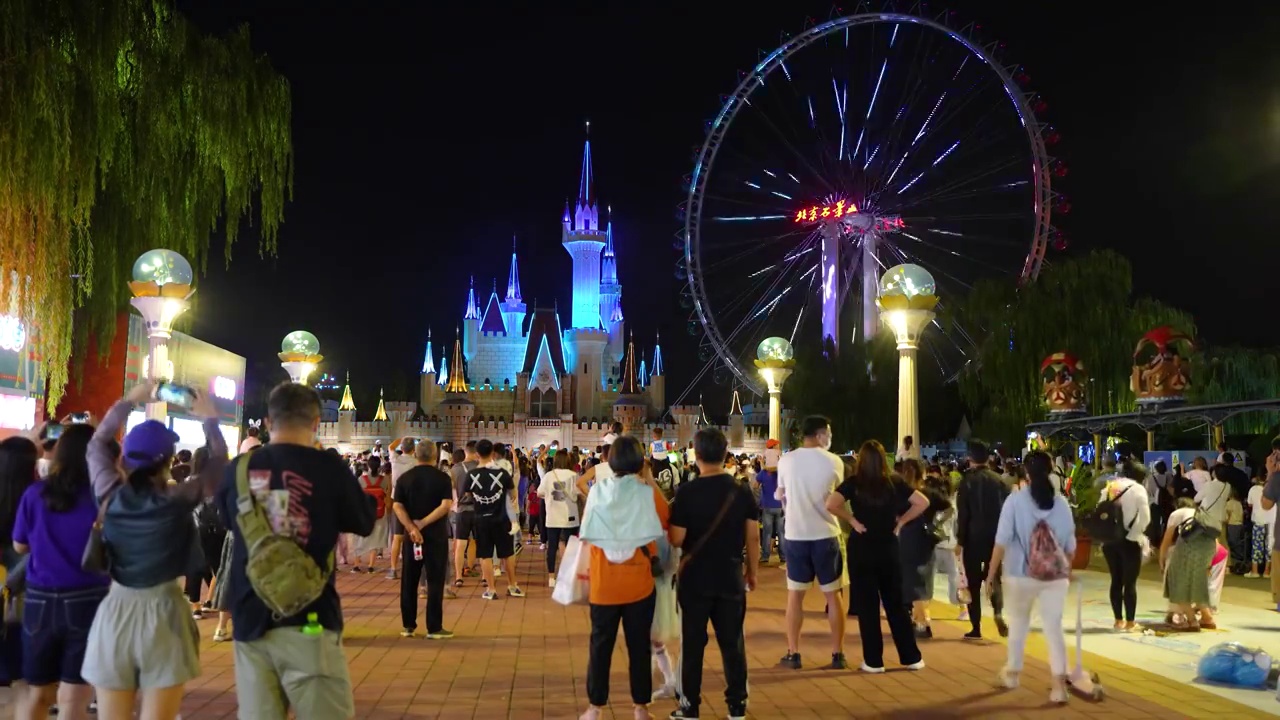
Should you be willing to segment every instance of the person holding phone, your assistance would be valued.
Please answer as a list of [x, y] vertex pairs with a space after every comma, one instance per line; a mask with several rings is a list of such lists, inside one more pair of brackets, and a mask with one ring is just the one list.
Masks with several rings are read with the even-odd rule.
[[[81, 675], [96, 689], [102, 718], [129, 717], [140, 695], [143, 717], [172, 719], [178, 714], [186, 684], [201, 673], [198, 655], [199, 632], [177, 579], [189, 573], [201, 550], [192, 515], [199, 503], [216, 488], [227, 460], [227, 449], [211, 399], [188, 388], [142, 383], [114, 405], [94, 432], [86, 451], [95, 502], [99, 505], [111, 585], [92, 621]], [[135, 405], [157, 400], [172, 401], [186, 398], [193, 413], [202, 418], [210, 461], [188, 483], [169, 485], [169, 474], [179, 436], [158, 420], [146, 420], [129, 431], [123, 440], [119, 466], [111, 447]]]

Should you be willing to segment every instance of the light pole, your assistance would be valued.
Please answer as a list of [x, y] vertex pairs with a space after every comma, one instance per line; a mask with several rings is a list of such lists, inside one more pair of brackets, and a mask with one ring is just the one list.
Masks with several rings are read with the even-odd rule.
[[783, 385], [792, 372], [795, 364], [793, 347], [789, 341], [780, 337], [770, 337], [762, 341], [757, 348], [757, 357], [755, 364], [761, 377], [765, 381], [769, 396], [769, 438], [776, 439], [785, 446], [789, 443], [783, 442], [781, 424], [781, 407], [780, 396]]
[[[130, 302], [144, 318], [149, 344], [145, 374], [151, 381], [170, 381], [173, 375], [173, 364], [168, 360], [167, 344], [171, 336], [174, 321], [189, 308], [188, 298], [195, 292], [191, 286], [193, 275], [191, 265], [182, 255], [168, 249], [153, 249], [144, 253], [135, 260], [129, 285], [133, 297]], [[147, 404], [146, 417], [164, 422], [167, 418], [167, 403], [153, 402]]]
[[889, 269], [880, 281], [877, 303], [880, 309], [882, 322], [894, 333], [899, 354], [898, 393], [898, 443], [908, 436], [914, 438], [910, 454], [918, 459], [920, 446], [916, 358], [920, 338], [925, 328], [935, 317], [934, 309], [938, 301], [934, 279], [928, 271], [918, 265], [904, 264]]
[[278, 355], [292, 382], [296, 384], [306, 384], [310, 375], [316, 368], [317, 364], [323, 360], [323, 356], [319, 352], [320, 348], [318, 340], [314, 334], [304, 330], [298, 330], [288, 333], [281, 342], [281, 351]]

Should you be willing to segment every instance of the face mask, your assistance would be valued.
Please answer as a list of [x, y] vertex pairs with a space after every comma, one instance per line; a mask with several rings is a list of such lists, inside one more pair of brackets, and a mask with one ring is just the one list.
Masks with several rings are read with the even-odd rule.
[[832, 444], [832, 439], [830, 434], [828, 433], [822, 443], [822, 448], [825, 450], [829, 450]]

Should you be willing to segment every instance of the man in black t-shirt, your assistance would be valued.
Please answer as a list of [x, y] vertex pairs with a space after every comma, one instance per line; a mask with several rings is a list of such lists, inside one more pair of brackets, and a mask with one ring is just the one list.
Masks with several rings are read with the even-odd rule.
[[402, 637], [413, 637], [417, 624], [416, 602], [418, 582], [425, 568], [427, 593], [425, 613], [428, 639], [448, 639], [454, 634], [443, 628], [443, 598], [447, 572], [449, 545], [448, 518], [452, 505], [453, 485], [449, 476], [436, 467], [436, 445], [430, 442], [421, 442], [413, 450], [417, 465], [401, 474], [395, 490], [393, 510], [404, 529], [409, 542], [402, 543], [401, 609], [403, 626]]
[[519, 531], [514, 481], [510, 472], [500, 466], [491, 441], [483, 439], [477, 443], [476, 450], [479, 456], [477, 468], [467, 470], [465, 481], [466, 492], [472, 497], [475, 507], [474, 531], [476, 543], [476, 553], [480, 560], [486, 589], [481, 597], [485, 600], [497, 600], [493, 563], [495, 557], [504, 562], [508, 585], [506, 593], [509, 597], [521, 598], [525, 595], [518, 586], [515, 575], [514, 540]]
[[[256, 503], [264, 509], [276, 534], [294, 539], [330, 577], [320, 597], [294, 616], [276, 619], [255, 592], [246, 575], [248, 553], [236, 519], [239, 510], [235, 460], [229, 464], [215, 499], [234, 537], [230, 577], [219, 579], [226, 584], [233, 626], [237, 702], [241, 708], [254, 708], [254, 717], [284, 720], [290, 709], [300, 718], [353, 717], [355, 709], [347, 664], [342, 648], [343, 613], [332, 575], [335, 548], [342, 532], [368, 536], [375, 525], [375, 502], [363, 489], [340, 457], [313, 447], [320, 419], [320, 397], [311, 387], [285, 382], [273, 389], [267, 402], [270, 443], [248, 456], [248, 483]], [[301, 632], [313, 613], [323, 629], [319, 635]]]
[[708, 638], [708, 621], [713, 626], [722, 657], [726, 682], [725, 700], [730, 718], [745, 718], [747, 699], [747, 666], [743, 628], [746, 607], [745, 592], [755, 588], [760, 555], [759, 509], [748, 487], [723, 472], [728, 443], [721, 430], [711, 427], [698, 431], [693, 441], [699, 476], [681, 486], [670, 509], [670, 540], [685, 552], [678, 578], [678, 598], [682, 613], [683, 656], [681, 660], [682, 705], [671, 718], [699, 718], [703, 657]]
[[[990, 452], [985, 444], [974, 441], [969, 445], [969, 466], [958, 487], [956, 503], [957, 519], [955, 554], [962, 561], [971, 599], [968, 608], [972, 630], [963, 637], [969, 640], [981, 640], [982, 598], [982, 584], [988, 576], [988, 565], [994, 548], [998, 521], [1009, 490], [1003, 479], [986, 467]], [[990, 596], [997, 631], [1002, 638], [1008, 635], [1008, 628], [1003, 618], [1002, 589], [998, 580], [991, 589]]]

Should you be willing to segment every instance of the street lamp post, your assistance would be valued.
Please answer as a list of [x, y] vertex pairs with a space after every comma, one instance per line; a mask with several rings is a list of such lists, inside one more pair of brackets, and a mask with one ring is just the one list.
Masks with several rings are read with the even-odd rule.
[[906, 264], [890, 268], [881, 279], [877, 302], [880, 309], [882, 322], [894, 333], [899, 355], [898, 392], [898, 442], [909, 436], [914, 440], [909, 452], [912, 456], [918, 458], [920, 449], [916, 357], [922, 332], [935, 317], [934, 309], [938, 301], [934, 279], [928, 271], [918, 265]]
[[771, 337], [762, 341], [757, 348], [757, 357], [755, 364], [761, 377], [765, 381], [769, 397], [769, 438], [779, 440], [785, 447], [788, 443], [783, 442], [782, 432], [780, 395], [783, 385], [792, 372], [795, 364], [793, 347], [789, 341], [780, 337]]
[[[167, 345], [172, 333], [174, 321], [189, 308], [189, 298], [194, 292], [191, 285], [193, 278], [191, 264], [181, 255], [168, 249], [153, 249], [144, 253], [135, 261], [129, 286], [133, 297], [130, 302], [144, 318], [149, 344], [145, 374], [151, 381], [170, 381], [173, 376], [173, 364], [168, 358]], [[147, 418], [164, 422], [167, 418], [167, 403], [157, 401], [147, 404]]]
[[282, 362], [282, 366], [289, 375], [292, 382], [296, 384], [306, 384], [310, 375], [316, 368], [317, 364], [323, 360], [323, 356], [319, 352], [320, 348], [318, 340], [314, 334], [304, 330], [297, 330], [286, 335], [281, 344], [281, 351], [278, 356]]

